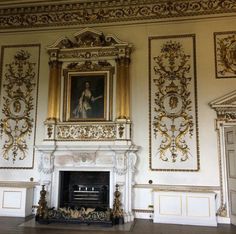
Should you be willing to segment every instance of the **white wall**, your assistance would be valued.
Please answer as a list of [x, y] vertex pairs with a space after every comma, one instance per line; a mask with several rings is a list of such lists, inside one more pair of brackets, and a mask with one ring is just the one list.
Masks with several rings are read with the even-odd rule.
[[[231, 18], [213, 19], [176, 22], [162, 23], [139, 24], [96, 27], [94, 28], [101, 31], [105, 34], [109, 33], [114, 34], [120, 39], [132, 43], [135, 48], [131, 56], [131, 68], [130, 73], [132, 85], [131, 86], [131, 116], [133, 123], [133, 142], [141, 147], [138, 160], [135, 181], [138, 184], [147, 184], [150, 179], [155, 184], [186, 185], [213, 186], [219, 186], [219, 170], [218, 159], [217, 140], [214, 123], [215, 115], [214, 111], [209, 108], [208, 103], [214, 99], [223, 95], [235, 89], [236, 85], [236, 79], [215, 79], [215, 72], [214, 41], [213, 32], [230, 31], [235, 30], [236, 18]], [[149, 147], [148, 90], [148, 36], [155, 36], [179, 35], [192, 33], [196, 34], [197, 78], [199, 133], [200, 155], [200, 172], [153, 172], [149, 170]], [[41, 43], [41, 53], [39, 85], [39, 95], [36, 144], [41, 144], [44, 136], [43, 129], [43, 123], [46, 118], [47, 112], [47, 102], [49, 71], [48, 64], [48, 56], [45, 49], [46, 46], [52, 43], [60, 37], [65, 36], [70, 37], [82, 28], [69, 28], [71, 29], [5, 33], [0, 33], [0, 46], [7, 45]], [[0, 180], [24, 180], [28, 181], [30, 177], [34, 177], [36, 182], [39, 178], [37, 167], [37, 156], [35, 157], [35, 170], [0, 170]], [[134, 208], [147, 209], [147, 203], [142, 201], [146, 193], [142, 195], [142, 189], [135, 189], [136, 196]], [[151, 196], [146, 200], [151, 201]]]

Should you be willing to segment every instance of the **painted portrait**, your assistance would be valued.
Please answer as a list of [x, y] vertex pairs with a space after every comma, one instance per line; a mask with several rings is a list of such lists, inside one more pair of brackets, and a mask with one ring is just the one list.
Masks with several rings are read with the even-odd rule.
[[68, 81], [68, 88], [67, 101], [68, 99], [67, 107], [68, 105], [67, 112], [68, 120], [75, 121], [75, 120], [82, 121], [89, 121], [106, 120], [106, 103], [107, 95], [106, 91], [107, 79], [106, 74], [97, 73], [85, 74], [87, 73], [81, 74], [70, 74]]

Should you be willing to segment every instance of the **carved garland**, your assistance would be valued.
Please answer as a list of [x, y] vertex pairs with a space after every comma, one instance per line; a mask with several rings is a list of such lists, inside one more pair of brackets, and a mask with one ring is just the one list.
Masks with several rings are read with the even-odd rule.
[[60, 140], [115, 140], [116, 138], [116, 126], [114, 125], [93, 125], [89, 124], [91, 125], [80, 126], [76, 125], [71, 125], [57, 126], [57, 139]]
[[57, 3], [40, 5], [36, 4], [30, 6], [10, 7], [0, 9], [0, 29], [17, 28], [48, 27], [52, 26], [75, 25], [101, 23], [107, 23], [125, 21], [159, 19], [167, 19], [173, 17], [195, 16], [211, 14], [219, 14], [236, 12], [236, 7], [235, 0], [171, 0], [173, 1], [165, 0], [160, 2], [155, 0], [140, 1], [136, 0], [129, 0], [125, 2], [122, 0], [117, 1], [107, 1], [85, 2], [80, 3], [76, 2], [68, 3]]

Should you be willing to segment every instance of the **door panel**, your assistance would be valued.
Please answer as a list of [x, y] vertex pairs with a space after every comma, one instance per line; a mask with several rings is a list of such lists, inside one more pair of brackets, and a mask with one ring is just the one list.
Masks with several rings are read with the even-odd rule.
[[229, 197], [230, 215], [230, 219], [232, 224], [236, 225], [236, 126], [232, 127], [226, 127], [225, 130], [225, 147], [227, 166], [228, 188]]

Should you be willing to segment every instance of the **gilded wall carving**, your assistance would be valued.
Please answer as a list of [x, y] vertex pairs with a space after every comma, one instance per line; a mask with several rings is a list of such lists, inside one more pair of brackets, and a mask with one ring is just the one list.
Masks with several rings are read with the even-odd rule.
[[217, 33], [214, 33], [215, 43], [215, 47], [216, 67], [216, 77], [219, 78], [235, 78], [236, 76], [236, 32], [221, 32]]
[[150, 73], [150, 151], [150, 167], [154, 170], [199, 170], [197, 112], [195, 66], [194, 61], [195, 57], [194, 52], [195, 39], [194, 35], [187, 35], [188, 36], [159, 37], [150, 38]]
[[113, 124], [99, 125], [101, 124], [89, 124], [85, 125], [69, 125], [57, 126], [57, 139], [60, 140], [100, 140], [98, 141], [105, 140], [115, 140], [116, 138], [116, 126]]
[[20, 47], [3, 47], [2, 64], [2, 96], [1, 100], [2, 106], [2, 117], [0, 120], [1, 139], [2, 137], [1, 145], [2, 151], [1, 166], [6, 165], [3, 167], [18, 167], [18, 165], [22, 165], [24, 167], [32, 167], [33, 148], [34, 136], [34, 129], [37, 98], [38, 67], [39, 46], [24, 46]]
[[[183, 49], [180, 43], [170, 41], [163, 45], [160, 56], [153, 58], [156, 64], [154, 66], [155, 74], [160, 78], [154, 79], [154, 83], [157, 88], [155, 95], [155, 113], [153, 126], [156, 137], [160, 132], [163, 137], [159, 150], [160, 150], [160, 160], [176, 162], [179, 153], [181, 162], [189, 159], [190, 150], [184, 137], [188, 134], [192, 137], [193, 127], [193, 118], [189, 111], [192, 109], [192, 102], [190, 98], [190, 93], [188, 87], [192, 78], [188, 76], [190, 67], [189, 62], [190, 56], [184, 53]], [[167, 120], [171, 122], [170, 128], [165, 124], [162, 124]], [[170, 67], [166, 67], [165, 60], [168, 60]], [[175, 63], [178, 58], [179, 60], [179, 64]], [[169, 73], [173, 73], [168, 77], [168, 72]], [[178, 119], [180, 123], [177, 123]], [[169, 78], [169, 81], [166, 80]]]
[[77, 2], [64, 3], [56, 2], [45, 4], [20, 5], [20, 7], [15, 7], [3, 6], [0, 10], [0, 29], [19, 28], [46, 27], [72, 25], [85, 25], [97, 23], [108, 23], [129, 21], [138, 20], [151, 20], [155, 19], [166, 20], [176, 17], [202, 16], [236, 12], [236, 4], [234, 0], [171, 0], [173, 1], [165, 0], [161, 1], [151, 0], [128, 0], [124, 2], [121, 0], [117, 1], [109, 1]]

